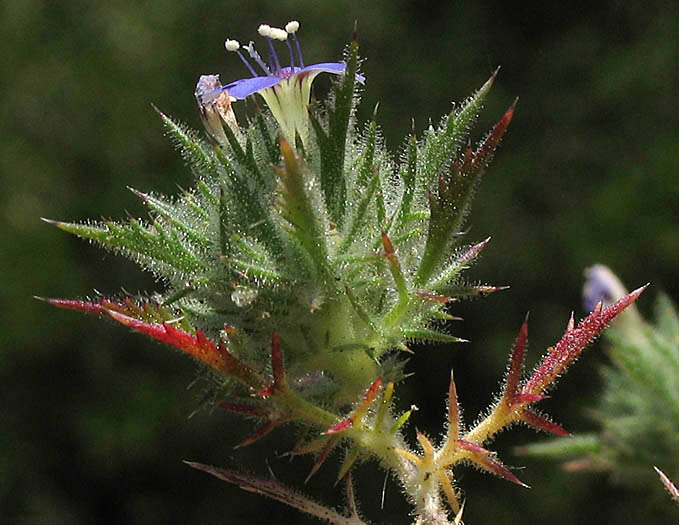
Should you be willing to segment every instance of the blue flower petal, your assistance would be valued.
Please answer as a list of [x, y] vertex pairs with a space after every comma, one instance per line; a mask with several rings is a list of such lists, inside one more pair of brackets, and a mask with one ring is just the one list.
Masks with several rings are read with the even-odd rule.
[[[326, 72], [336, 74], [341, 74], [345, 72], [346, 68], [346, 63], [342, 62], [338, 62], [334, 63], [320, 63], [304, 67], [299, 71], [309, 71]], [[355, 79], [364, 84], [365, 78], [363, 75], [357, 74]]]
[[336, 63], [319, 63], [304, 67], [299, 71], [312, 71], [327, 72], [331, 73], [340, 74], [344, 72], [346, 68], [346, 64], [342, 62]]
[[274, 76], [260, 76], [262, 77], [247, 78], [236, 81], [224, 86], [224, 89], [228, 90], [230, 96], [240, 100], [259, 91], [273, 86], [281, 82], [282, 78]]
[[[320, 73], [325, 72], [335, 74], [341, 74], [345, 72], [346, 68], [346, 64], [342, 62], [331, 62], [327, 63], [320, 63], [300, 68], [295, 68], [294, 73], [290, 67], [281, 68], [280, 73], [277, 75], [255, 77], [238, 80], [210, 92], [196, 93], [200, 98], [202, 104], [208, 104], [214, 101], [223, 91], [228, 91], [229, 95], [236, 99], [241, 100], [259, 91], [276, 85], [286, 78], [290, 78], [297, 74], [308, 72]], [[364, 83], [365, 77], [361, 75], [355, 76], [359, 82]]]

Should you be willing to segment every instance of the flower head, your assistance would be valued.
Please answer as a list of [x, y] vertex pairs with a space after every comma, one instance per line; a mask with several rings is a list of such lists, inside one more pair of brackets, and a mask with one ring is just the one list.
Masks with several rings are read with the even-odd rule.
[[[240, 100], [256, 93], [261, 95], [279, 124], [283, 135], [291, 144], [295, 143], [296, 134], [299, 134], [304, 144], [307, 140], [309, 123], [307, 107], [310, 99], [311, 84], [318, 74], [325, 72], [339, 75], [345, 72], [346, 66], [345, 62], [328, 62], [305, 66], [296, 33], [299, 28], [299, 22], [291, 21], [282, 29], [261, 24], [257, 32], [268, 41], [268, 64], [263, 61], [252, 42], [242, 47], [247, 53], [252, 61], [262, 70], [263, 74], [258, 74], [254, 67], [241, 51], [241, 46], [238, 41], [229, 39], [225, 41], [226, 50], [237, 53], [253, 77], [238, 80], [210, 91], [201, 93], [198, 98], [199, 104], [205, 107], [209, 106], [226, 90], [232, 99]], [[289, 52], [290, 66], [281, 67], [280, 60], [274, 46], [274, 40], [285, 42]], [[363, 76], [357, 76], [358, 81], [364, 81]], [[295, 49], [298, 58], [295, 60]]]

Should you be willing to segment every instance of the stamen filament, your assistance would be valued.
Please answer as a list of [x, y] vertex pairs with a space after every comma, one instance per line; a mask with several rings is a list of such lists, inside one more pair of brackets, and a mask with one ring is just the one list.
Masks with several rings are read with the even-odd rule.
[[294, 58], [293, 51], [292, 47], [289, 41], [290, 40], [286, 40], [286, 44], [288, 48], [289, 52], [290, 60], [290, 72], [293, 73], [295, 72]]
[[237, 54], [248, 69], [251, 73], [253, 77], [257, 77], [259, 76], [255, 70], [247, 60], [239, 49], [236, 52]]
[[267, 77], [272, 75], [271, 71], [261, 58], [261, 57], [254, 48], [254, 44], [251, 40], [248, 45], [243, 47], [248, 53], [253, 60], [261, 67]]
[[300, 44], [298, 39], [297, 38], [295, 33], [291, 33], [296, 46], [299, 58], [300, 66], [300, 68], [304, 68], [304, 63]]
[[274, 29], [268, 25], [263, 24], [259, 26], [258, 31], [259, 35], [265, 38], [267, 41], [269, 52], [269, 64], [273, 74], [277, 74], [280, 70], [280, 64], [272, 42], [272, 34]]
[[232, 52], [236, 52], [241, 60], [250, 72], [253, 77], [258, 77], [257, 73], [249, 62], [245, 58], [240, 50], [240, 45], [238, 41], [229, 39], [226, 39], [224, 44], [227, 51]]
[[266, 38], [269, 48], [269, 58], [273, 72], [277, 74], [281, 69], [279, 60], [276, 52], [274, 48], [273, 43], [271, 38], [267, 36]]

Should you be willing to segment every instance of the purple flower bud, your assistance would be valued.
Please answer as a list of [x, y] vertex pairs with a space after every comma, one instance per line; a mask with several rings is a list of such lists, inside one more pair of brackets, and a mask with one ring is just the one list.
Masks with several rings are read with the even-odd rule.
[[597, 264], [585, 270], [586, 281], [583, 287], [583, 301], [584, 309], [588, 312], [592, 312], [599, 301], [603, 301], [604, 308], [606, 308], [627, 294], [627, 291], [621, 282], [613, 272], [607, 267], [601, 264]]

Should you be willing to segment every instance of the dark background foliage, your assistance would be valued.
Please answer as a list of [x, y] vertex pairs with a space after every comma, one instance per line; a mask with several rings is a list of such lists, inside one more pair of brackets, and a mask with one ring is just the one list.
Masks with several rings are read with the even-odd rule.
[[[185, 391], [196, 373], [190, 360], [112, 324], [55, 309], [32, 299], [32, 295], [75, 297], [90, 294], [95, 287], [104, 293], [155, 289], [151, 278], [118, 256], [106, 254], [39, 221], [40, 216], [67, 220], [144, 215], [143, 207], [125, 186], [170, 193], [191, 184], [190, 175], [165, 139], [151, 104], [196, 128], [200, 126], [193, 100], [193, 85], [200, 74], [219, 72], [225, 81], [247, 75], [238, 60], [222, 50], [225, 36], [247, 41], [262, 21], [278, 26], [295, 17], [302, 22], [300, 35], [308, 62], [338, 59], [357, 19], [367, 83], [359, 118], [366, 120], [379, 100], [379, 121], [395, 155], [414, 118], [418, 133], [481, 85], [498, 64], [503, 67], [474, 137], [477, 141], [517, 95], [521, 97], [514, 122], [478, 194], [470, 220], [470, 240], [494, 237], [471, 276], [479, 281], [512, 286], [510, 290], [452, 310], [466, 317], [454, 332], [473, 341], [467, 346], [420, 348], [409, 364], [416, 374], [400, 393], [400, 403], [420, 406], [411, 424], [435, 437], [441, 430], [449, 369], [454, 366], [460, 395], [469, 423], [491, 400], [505, 366], [505, 358], [527, 309], [531, 311], [531, 361], [560, 336], [572, 308], [579, 311], [582, 270], [596, 261], [610, 265], [630, 287], [653, 282], [640, 307], [648, 314], [652, 297], [662, 289], [679, 299], [679, 183], [678, 8], [673, 2], [472, 2], [382, 0], [373, 2], [257, 1], [77, 1], [5, 0], [1, 6], [0, 156], [2, 232], [0, 239], [1, 319], [0, 515], [5, 523], [197, 523], [310, 523], [295, 512], [185, 467], [181, 458], [266, 472], [266, 462], [283, 481], [298, 485], [310, 468], [310, 458], [290, 462], [273, 454], [285, 452], [294, 438], [279, 433], [244, 451], [231, 448], [247, 434], [247, 424], [220, 411], [188, 418], [200, 397], [201, 386]], [[460, 470], [469, 523], [662, 523], [659, 509], [670, 504], [658, 484], [654, 492], [609, 484], [605, 474], [564, 474], [557, 465], [516, 457], [513, 445], [545, 437], [517, 428], [499, 438], [495, 446], [508, 464], [528, 466], [517, 474], [534, 488], [527, 490], [471, 470]], [[546, 406], [572, 432], [595, 429], [586, 412], [600, 392], [598, 368], [606, 358], [601, 344], [586, 353]], [[387, 480], [385, 510], [378, 510], [384, 476], [375, 464], [365, 464], [356, 473], [359, 497], [368, 515], [380, 523], [406, 523], [407, 506], [394, 483]], [[325, 466], [305, 488], [327, 502], [340, 502], [340, 488], [332, 489], [334, 466]]]

